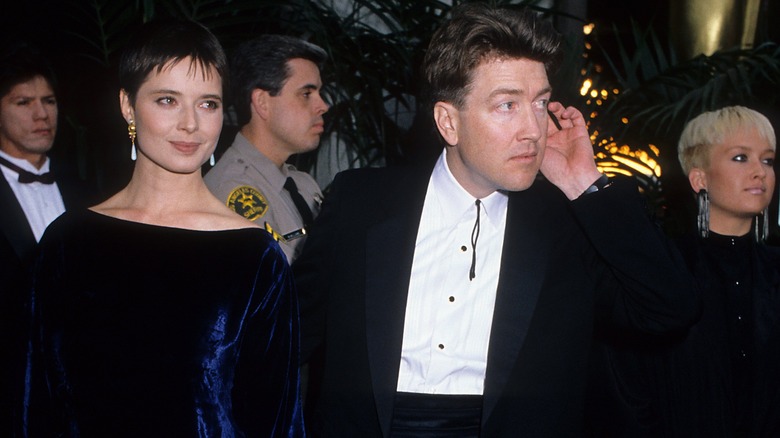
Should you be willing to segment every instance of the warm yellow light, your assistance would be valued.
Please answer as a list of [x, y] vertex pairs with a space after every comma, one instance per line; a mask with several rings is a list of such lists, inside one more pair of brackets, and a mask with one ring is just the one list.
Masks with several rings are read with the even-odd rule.
[[628, 124], [628, 118], [624, 117], [620, 119], [623, 124]]
[[596, 90], [591, 90], [590, 95], [591, 97], [596, 98], [598, 95], [598, 91]]
[[612, 159], [643, 174], [647, 176], [653, 176], [653, 171], [645, 166], [641, 165], [641, 164], [629, 159], [619, 155], [613, 155]]
[[595, 28], [595, 24], [594, 23], [590, 23], [583, 26], [583, 31], [585, 35], [590, 35], [594, 29]]
[[592, 85], [592, 80], [590, 79], [586, 79], [583, 83], [582, 87], [581, 88], [580, 93], [582, 96], [586, 96], [588, 92], [588, 91]]

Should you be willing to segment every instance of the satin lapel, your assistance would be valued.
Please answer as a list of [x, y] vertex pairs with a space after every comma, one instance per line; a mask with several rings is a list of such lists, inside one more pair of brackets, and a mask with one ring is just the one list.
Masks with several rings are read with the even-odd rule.
[[504, 244], [494, 313], [490, 339], [484, 393], [483, 424], [486, 422], [500, 397], [510, 375], [516, 364], [528, 330], [540, 292], [549, 254], [549, 217], [543, 213], [545, 204], [540, 191], [531, 188], [523, 192], [512, 194], [509, 200]]
[[366, 248], [366, 333], [373, 390], [381, 427], [384, 435], [389, 435], [400, 360], [408, 288], [417, 233], [429, 174], [400, 181], [385, 198], [396, 200], [387, 205], [386, 218], [372, 227], [367, 231]]
[[27, 220], [23, 210], [4, 176], [0, 173], [0, 204], [2, 212], [0, 215], [0, 228], [22, 263], [26, 265], [31, 262], [31, 258], [36, 244], [36, 240]]

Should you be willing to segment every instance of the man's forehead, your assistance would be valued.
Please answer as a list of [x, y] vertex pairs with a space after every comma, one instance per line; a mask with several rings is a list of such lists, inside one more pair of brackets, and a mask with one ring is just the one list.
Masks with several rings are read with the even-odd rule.
[[542, 94], [551, 90], [546, 70], [543, 63], [526, 58], [494, 57], [485, 60], [476, 66], [472, 73], [470, 88], [480, 82], [485, 82], [491, 84], [491, 95], [500, 90], [509, 91], [514, 89], [533, 94]]
[[[6, 96], [16, 97], [21, 96], [34, 96], [42, 91], [46, 95], [53, 95], [53, 91], [51, 86], [45, 78], [41, 76], [36, 76], [17, 83], [12, 86]], [[39, 90], [39, 86], [44, 86], [43, 90]]]

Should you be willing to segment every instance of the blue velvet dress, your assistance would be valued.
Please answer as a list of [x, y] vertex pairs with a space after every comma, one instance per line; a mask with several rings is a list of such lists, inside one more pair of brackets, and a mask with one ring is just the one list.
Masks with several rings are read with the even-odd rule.
[[26, 381], [24, 424], [28, 436], [133, 437], [304, 437], [300, 397], [298, 307], [290, 270], [282, 251], [264, 230], [196, 231], [134, 223], [83, 210], [64, 214], [49, 227], [42, 241], [31, 299], [32, 329]]

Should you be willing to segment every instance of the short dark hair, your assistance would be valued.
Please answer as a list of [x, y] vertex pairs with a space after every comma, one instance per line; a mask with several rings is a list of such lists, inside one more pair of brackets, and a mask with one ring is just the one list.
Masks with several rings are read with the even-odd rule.
[[524, 58], [543, 63], [548, 75], [557, 67], [562, 55], [562, 37], [549, 22], [530, 9], [491, 6], [485, 3], [464, 3], [453, 8], [451, 19], [434, 33], [424, 58], [422, 66], [422, 77], [425, 82], [422, 97], [430, 110], [437, 101], [448, 102], [459, 108], [463, 105], [473, 78], [473, 71], [485, 60], [500, 58]]
[[236, 111], [238, 125], [243, 126], [251, 120], [251, 94], [254, 89], [263, 89], [273, 96], [279, 94], [290, 74], [288, 61], [297, 58], [308, 60], [314, 63], [321, 69], [327, 58], [327, 52], [318, 46], [298, 38], [280, 35], [263, 35], [239, 45], [231, 57], [232, 87], [232, 96]]
[[205, 75], [212, 66], [221, 77], [224, 91], [228, 77], [227, 59], [223, 49], [217, 38], [204, 26], [193, 21], [172, 19], [154, 21], [144, 24], [127, 45], [120, 60], [119, 67], [119, 87], [129, 94], [130, 101], [134, 103], [136, 94], [150, 73], [155, 69], [159, 73], [169, 63], [176, 63], [188, 57], [201, 68]]
[[41, 76], [46, 80], [53, 91], [57, 94], [57, 85], [55, 75], [46, 57], [34, 46], [26, 42], [19, 41], [6, 45], [0, 54], [0, 98], [5, 97], [15, 85], [29, 81], [37, 76]]

